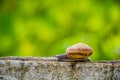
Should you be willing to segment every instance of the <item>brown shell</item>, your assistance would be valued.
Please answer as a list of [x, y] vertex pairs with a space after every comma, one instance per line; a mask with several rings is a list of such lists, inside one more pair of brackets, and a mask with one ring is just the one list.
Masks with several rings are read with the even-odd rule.
[[73, 45], [67, 48], [66, 52], [68, 57], [70, 58], [74, 58], [74, 59], [78, 58], [82, 58], [82, 59], [87, 57], [91, 55], [93, 52], [92, 48], [86, 44], [82, 43], [78, 43], [78, 44]]

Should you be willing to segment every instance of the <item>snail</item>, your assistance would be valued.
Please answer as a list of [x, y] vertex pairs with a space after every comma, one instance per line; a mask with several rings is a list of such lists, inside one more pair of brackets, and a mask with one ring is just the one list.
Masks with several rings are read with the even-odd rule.
[[57, 57], [59, 61], [77, 61], [86, 62], [91, 60], [88, 58], [91, 54], [92, 56], [93, 50], [91, 47], [86, 44], [82, 43], [77, 43], [79, 44], [75, 44], [71, 46], [66, 49], [66, 54], [62, 54], [55, 57]]

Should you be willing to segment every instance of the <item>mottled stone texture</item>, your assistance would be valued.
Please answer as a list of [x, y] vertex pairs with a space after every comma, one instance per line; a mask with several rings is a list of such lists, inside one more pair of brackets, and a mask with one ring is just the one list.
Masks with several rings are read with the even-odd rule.
[[114, 61], [92, 62], [62, 62], [55, 60], [51, 60], [47, 58], [41, 59], [43, 58], [36, 57], [38, 58], [34, 57], [19, 58], [17, 57], [7, 57], [3, 58], [0, 58], [0, 80], [120, 80], [120, 61]]

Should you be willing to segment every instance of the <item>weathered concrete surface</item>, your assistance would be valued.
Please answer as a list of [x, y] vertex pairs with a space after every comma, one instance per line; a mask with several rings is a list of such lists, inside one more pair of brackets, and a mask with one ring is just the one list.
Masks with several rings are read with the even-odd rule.
[[0, 80], [120, 80], [120, 61], [112, 61], [104, 62], [106, 61], [100, 62], [63, 62], [52, 60], [43, 59], [38, 57], [28, 57], [24, 58], [12, 57], [8, 57], [4, 58], [0, 58]]

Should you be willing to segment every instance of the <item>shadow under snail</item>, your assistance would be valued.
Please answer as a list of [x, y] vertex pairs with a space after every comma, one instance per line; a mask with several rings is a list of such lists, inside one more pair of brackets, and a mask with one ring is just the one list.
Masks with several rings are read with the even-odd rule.
[[66, 49], [66, 54], [62, 54], [55, 57], [57, 57], [59, 61], [72, 61], [75, 62], [73, 61], [77, 62], [75, 61], [82, 62], [86, 62], [91, 60], [88, 58], [93, 52], [93, 49], [89, 46], [87, 44], [81, 43], [77, 43], [79, 44], [75, 44], [71, 46]]

